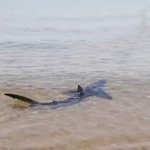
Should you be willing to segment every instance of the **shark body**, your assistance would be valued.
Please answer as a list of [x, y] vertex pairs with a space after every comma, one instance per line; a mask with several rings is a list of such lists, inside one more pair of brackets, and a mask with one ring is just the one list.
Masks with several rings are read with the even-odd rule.
[[90, 97], [95, 96], [101, 98], [107, 99], [108, 100], [112, 100], [112, 97], [103, 90], [104, 85], [105, 87], [106, 82], [105, 80], [101, 80], [97, 82], [96, 82], [89, 86], [87, 86], [84, 90], [79, 84], [77, 90], [73, 91], [68, 91], [67, 93], [68, 95], [72, 94], [67, 99], [58, 101], [54, 101], [47, 103], [41, 103], [37, 101], [31, 99], [20, 95], [8, 93], [3, 94], [10, 97], [17, 99], [25, 102], [30, 103], [30, 107], [43, 106], [48, 106], [53, 109], [57, 109], [57, 108], [70, 106], [81, 102], [84, 101], [85, 101]]

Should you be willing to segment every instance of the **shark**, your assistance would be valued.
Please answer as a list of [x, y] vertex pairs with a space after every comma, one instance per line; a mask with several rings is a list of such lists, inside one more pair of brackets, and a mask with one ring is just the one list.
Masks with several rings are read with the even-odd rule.
[[83, 89], [81, 85], [78, 85], [76, 90], [71, 90], [66, 92], [69, 96], [69, 97], [63, 100], [48, 102], [44, 103], [36, 101], [31, 99], [17, 94], [5, 93], [4, 95], [12, 98], [17, 99], [21, 101], [29, 103], [30, 105], [29, 107], [43, 106], [47, 106], [53, 108], [51, 109], [55, 109], [63, 107], [67, 107], [84, 101], [88, 100], [88, 98], [95, 96], [99, 98], [107, 99], [108, 100], [112, 100], [112, 96], [107, 93], [103, 90], [104, 85], [105, 87], [106, 81], [107, 80], [100, 80], [84, 88]]

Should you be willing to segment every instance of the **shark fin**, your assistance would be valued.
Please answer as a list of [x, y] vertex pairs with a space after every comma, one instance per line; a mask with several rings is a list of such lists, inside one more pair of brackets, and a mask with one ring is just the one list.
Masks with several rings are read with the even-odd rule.
[[26, 97], [14, 94], [6, 93], [4, 95], [11, 97], [15, 99], [22, 100], [20, 101], [26, 102], [32, 104], [37, 104], [39, 103], [35, 101]]
[[78, 87], [77, 91], [79, 95], [81, 95], [85, 92], [83, 92], [83, 89], [79, 84]]
[[104, 98], [105, 99], [112, 100], [112, 96], [111, 96], [103, 90], [101, 90], [94, 96]]

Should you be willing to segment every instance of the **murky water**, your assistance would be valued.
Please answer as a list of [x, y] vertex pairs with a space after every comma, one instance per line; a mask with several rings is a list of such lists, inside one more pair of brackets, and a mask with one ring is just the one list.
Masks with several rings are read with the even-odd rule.
[[[148, 9], [148, 1], [136, 1], [136, 7], [133, 2], [125, 8], [123, 2], [116, 5], [102, 1], [89, 3], [82, 0], [80, 3], [81, 8], [79, 8], [76, 2], [60, 2], [37, 1], [36, 6], [34, 0], [21, 3], [16, 0], [13, 2], [0, 2], [0, 31], [1, 35], [0, 40], [0, 94], [1, 98], [0, 105], [0, 149], [21, 150], [98, 150], [102, 149], [107, 150], [133, 150], [150, 149], [150, 80], [150, 29], [148, 19], [145, 12], [140, 9]], [[108, 80], [105, 89], [113, 98], [112, 102], [104, 99], [93, 97], [87, 101], [64, 109], [52, 110], [37, 110], [13, 108], [14, 100], [3, 95], [7, 92], [19, 94], [41, 102], [48, 102], [59, 99], [64, 99], [68, 96], [62, 92], [76, 88], [78, 84], [85, 87], [101, 79]]]

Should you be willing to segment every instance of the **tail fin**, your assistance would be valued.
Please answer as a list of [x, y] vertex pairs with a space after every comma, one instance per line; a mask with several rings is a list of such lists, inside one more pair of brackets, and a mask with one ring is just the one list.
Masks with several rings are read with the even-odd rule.
[[79, 84], [78, 87], [77, 91], [79, 95], [85, 94], [83, 93], [83, 89]]
[[14, 94], [5, 93], [4, 95], [11, 97], [15, 99], [22, 100], [20, 101], [26, 102], [32, 104], [37, 104], [39, 103], [35, 101], [26, 97]]

